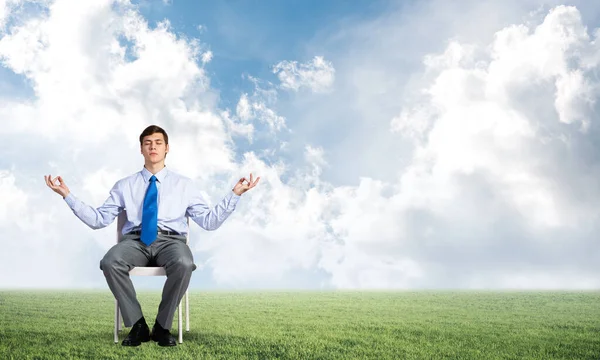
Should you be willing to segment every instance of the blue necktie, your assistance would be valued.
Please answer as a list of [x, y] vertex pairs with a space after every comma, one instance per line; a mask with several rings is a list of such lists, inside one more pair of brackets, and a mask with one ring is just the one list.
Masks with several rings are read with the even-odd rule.
[[142, 218], [141, 241], [148, 245], [149, 245], [156, 239], [158, 226], [157, 225], [157, 193], [156, 178], [154, 175], [150, 178], [150, 182], [145, 196], [143, 206]]

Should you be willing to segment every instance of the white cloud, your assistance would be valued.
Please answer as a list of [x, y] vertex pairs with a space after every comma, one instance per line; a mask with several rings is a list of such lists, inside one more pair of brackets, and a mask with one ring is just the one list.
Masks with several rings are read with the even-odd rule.
[[227, 126], [230, 133], [235, 136], [246, 136], [251, 144], [253, 139], [254, 128], [253, 124], [244, 122], [245, 120], [239, 118], [239, 114], [231, 115], [229, 110], [224, 110], [221, 114]]
[[[469, 50], [457, 55], [458, 44], [452, 44], [438, 60], [429, 63], [429, 70], [438, 72], [427, 91], [428, 106], [418, 105], [414, 108], [409, 107], [392, 121], [392, 127], [410, 135], [427, 131], [419, 146], [420, 155], [431, 161], [432, 181], [452, 181], [453, 174], [464, 173], [485, 172], [493, 177], [496, 188], [512, 201], [519, 211], [533, 223], [543, 226], [568, 226], [584, 215], [578, 209], [578, 205], [562, 195], [554, 180], [548, 175], [559, 159], [548, 158], [539, 142], [541, 122], [552, 124], [553, 118], [535, 117], [520, 110], [527, 98], [513, 94], [527, 93], [532, 101], [544, 101], [549, 108], [555, 105], [558, 121], [570, 124], [576, 120], [572, 115], [580, 111], [579, 124], [589, 126], [592, 101], [578, 102], [573, 99], [583, 97], [590, 99], [598, 95], [591, 93], [595, 86], [590, 86], [581, 74], [585, 69], [571, 69], [566, 59], [576, 60], [577, 54], [592, 46], [587, 35], [579, 30], [581, 26], [579, 14], [575, 8], [558, 7], [547, 16], [544, 22], [531, 31], [523, 26], [507, 28], [497, 32], [487, 66], [470, 61]], [[534, 88], [543, 89], [542, 94], [556, 94], [542, 99], [531, 92]], [[424, 124], [431, 119], [431, 114], [435, 114], [436, 119], [429, 132]], [[565, 128], [565, 136], [578, 130]], [[556, 36], [559, 31], [575, 36]], [[550, 146], [565, 147], [564, 143], [559, 142]], [[578, 74], [573, 82], [573, 74]]]
[[[286, 168], [282, 166], [267, 166], [251, 152], [245, 155], [244, 165], [238, 170], [244, 174], [252, 172], [261, 176], [260, 186], [252, 190], [252, 197], [244, 195], [239, 205], [239, 210], [243, 215], [234, 216], [216, 232], [207, 235], [202, 242], [198, 242], [196, 250], [211, 253], [207, 265], [217, 282], [238, 287], [246, 287], [250, 284], [257, 283], [264, 286], [283, 281], [295, 270], [311, 270], [315, 268], [323, 238], [328, 236], [324, 225], [318, 219], [325, 204], [325, 197], [314, 188], [308, 190], [290, 186], [282, 182], [281, 178]], [[291, 284], [285, 282], [281, 284], [287, 287]]]
[[[4, 250], [0, 254], [0, 261], [6, 269], [15, 269], [10, 272], [3, 272], [0, 276], [1, 287], [24, 288], [70, 287], [76, 284], [82, 287], [98, 285], [97, 279], [89, 278], [89, 270], [83, 270], [88, 276], [80, 276], [82, 269], [86, 269], [90, 265], [88, 256], [82, 250], [87, 239], [83, 239], [81, 231], [70, 226], [63, 230], [56, 224], [63, 219], [64, 209], [60, 203], [49, 204], [42, 194], [25, 191], [17, 176], [10, 171], [2, 170], [0, 174], [0, 196], [2, 200], [0, 207], [0, 229], [2, 229]], [[40, 174], [38, 183], [43, 183], [43, 175]]]
[[274, 110], [269, 107], [269, 103], [272, 101], [262, 95], [259, 91], [255, 91], [251, 98], [246, 92], [241, 95], [236, 107], [236, 115], [240, 122], [246, 124], [254, 120], [267, 125], [269, 130], [274, 133], [282, 130], [286, 128], [285, 118], [277, 114]]
[[4, 30], [6, 23], [7, 19], [14, 8], [23, 2], [23, 0], [0, 0], [0, 30]]
[[[598, 272], [579, 249], [570, 250], [573, 237], [585, 236], [587, 227], [598, 219], [598, 186], [580, 188], [598, 176], [597, 165], [584, 148], [598, 149], [596, 140], [598, 125], [593, 114], [593, 101], [598, 95], [598, 82], [592, 74], [600, 63], [591, 64], [588, 58], [596, 56], [594, 42], [583, 30], [580, 14], [575, 8], [560, 6], [551, 10], [540, 24], [533, 27], [511, 26], [498, 31], [491, 46], [479, 48], [454, 42], [439, 56], [426, 58], [428, 80], [418, 101], [407, 106], [391, 123], [393, 129], [415, 140], [416, 149], [413, 161], [401, 177], [398, 199], [406, 208], [398, 217], [412, 207], [439, 220], [417, 225], [432, 227], [433, 237], [411, 233], [411, 241], [426, 241], [432, 245], [463, 249], [463, 260], [475, 269], [479, 262], [466, 256], [482, 245], [509, 263], [495, 265], [491, 270], [472, 278], [480, 286], [552, 288], [578, 286], [588, 288], [597, 286], [597, 281], [590, 281]], [[513, 271], [528, 262], [536, 264], [520, 272]], [[572, 253], [558, 260], [558, 248]], [[475, 57], [485, 51], [490, 49], [486, 61]], [[474, 245], [472, 236], [476, 236], [480, 245]], [[523, 257], [510, 252], [528, 252]], [[484, 257], [495, 262], [491, 252]], [[556, 267], [560, 267], [562, 275], [556, 276]], [[587, 238], [577, 245], [585, 247]], [[586, 145], [576, 146], [574, 140]], [[444, 244], [450, 237], [452, 244]], [[519, 240], [507, 240], [509, 236]]]
[[274, 131], [278, 131], [285, 127], [285, 119], [267, 106], [264, 102], [253, 102], [251, 105], [252, 117], [256, 118], [268, 125], [270, 129]]
[[22, 222], [21, 218], [26, 214], [28, 197], [26, 193], [20, 189], [15, 184], [15, 178], [14, 174], [7, 170], [0, 170], [0, 197], [2, 200], [0, 207], [0, 224], [7, 227], [14, 224], [18, 224]]
[[[397, 98], [391, 100], [389, 78], [364, 75], [369, 82], [357, 82], [355, 88], [345, 88], [343, 97], [336, 90], [320, 109], [310, 109], [311, 116], [320, 119], [334, 106], [348, 107], [349, 99], [358, 99], [351, 107], [370, 126], [378, 114], [404, 99], [403, 110], [390, 118], [392, 133], [408, 136], [413, 147], [406, 153], [378, 152], [367, 159], [377, 167], [391, 167], [399, 177], [392, 181], [379, 181], [365, 172], [357, 186], [334, 186], [320, 179], [312, 181], [309, 169], [298, 170], [288, 184], [300, 189], [305, 179], [320, 192], [324, 207], [312, 226], [328, 229], [321, 236], [319, 267], [331, 275], [330, 284], [336, 287], [357, 288], [461, 287], [472, 288], [594, 288], [600, 270], [594, 261], [597, 252], [592, 235], [597, 227], [600, 188], [596, 183], [598, 158], [593, 153], [598, 150], [598, 126], [594, 116], [598, 85], [594, 75], [600, 60], [595, 41], [584, 32], [580, 14], [575, 8], [556, 7], [539, 21], [517, 26], [505, 25], [469, 44], [454, 38], [442, 52], [423, 57], [423, 74], [413, 74], [407, 91], [394, 91]], [[328, 163], [340, 168], [342, 160], [351, 168], [365, 147], [377, 147], [376, 140], [363, 134], [368, 144], [348, 143], [346, 155]], [[358, 69], [345, 64], [336, 73], [336, 81], [345, 86], [355, 80]], [[393, 66], [369, 73], [395, 75]], [[332, 146], [320, 153], [320, 158], [341, 150]], [[394, 51], [377, 53], [376, 58], [399, 56]], [[394, 33], [393, 29], [377, 27], [373, 33]], [[330, 131], [339, 134], [340, 123], [336, 122]], [[400, 157], [405, 157], [404, 167], [398, 166]], [[345, 120], [343, 127], [358, 125]], [[362, 48], [373, 59], [371, 48]], [[362, 93], [374, 93], [372, 97], [362, 97]]]
[[202, 63], [205, 64], [211, 61], [213, 57], [213, 55], [212, 51], [207, 51], [203, 53], [201, 59], [202, 59]]
[[335, 70], [331, 62], [326, 60], [321, 56], [315, 56], [311, 61], [299, 64], [297, 61], [281, 61], [273, 67], [273, 73], [277, 75], [281, 83], [281, 89], [298, 91], [301, 88], [305, 87], [314, 92], [328, 92], [332, 87], [335, 77]]
[[247, 121], [252, 118], [251, 112], [251, 108], [250, 103], [248, 99], [248, 95], [246, 94], [242, 94], [236, 108], [236, 113], [239, 118], [243, 121]]
[[314, 164], [316, 166], [321, 166], [326, 164], [326, 160], [324, 158], [324, 152], [322, 147], [313, 147], [309, 145], [306, 147], [305, 156], [306, 160], [310, 163]]
[[[114, 226], [93, 232], [78, 220], [60, 197], [47, 188], [43, 181], [44, 174], [62, 175], [73, 193], [88, 204], [98, 206], [105, 200], [114, 181], [141, 169], [143, 163], [137, 138], [144, 127], [153, 123], [163, 126], [170, 135], [171, 149], [167, 161], [173, 169], [202, 182], [233, 170], [233, 148], [229, 132], [214, 106], [214, 97], [204, 70], [198, 66], [199, 44], [193, 40], [179, 39], [165, 20], [152, 29], [128, 1], [103, 1], [87, 2], [59, 0], [35, 13], [21, 14], [0, 40], [0, 59], [4, 67], [24, 77], [32, 87], [34, 97], [25, 100], [8, 97], [0, 99], [3, 124], [0, 136], [11, 144], [3, 152], [5, 161], [0, 168], [12, 168], [5, 189], [13, 198], [27, 192], [29, 201], [2, 202], [10, 206], [0, 219], [2, 231], [10, 238], [19, 239], [19, 246], [1, 255], [3, 264], [28, 262], [28, 273], [15, 278], [6, 274], [0, 278], [1, 286], [83, 286], [105, 283], [97, 265], [103, 254], [114, 242]], [[20, 228], [4, 224], [13, 220], [11, 213], [32, 226]], [[39, 275], [46, 267], [49, 258], [54, 263], [44, 277]], [[18, 210], [24, 206], [25, 216]], [[75, 274], [73, 267], [80, 267]]]
[[[172, 114], [162, 114], [163, 109], [183, 107], [181, 99], [193, 92], [206, 91], [206, 77], [194, 60], [198, 50], [196, 45], [177, 38], [170, 32], [168, 22], [159, 23], [155, 29], [149, 29], [145, 21], [125, 2], [119, 4], [120, 13], [111, 7], [111, 1], [99, 1], [87, 4], [75, 1], [57, 1], [52, 6], [49, 18], [42, 15], [28, 19], [23, 25], [15, 28], [0, 41], [0, 57], [5, 65], [14, 71], [27, 77], [31, 82], [36, 94], [34, 108], [35, 118], [27, 117], [9, 124], [2, 131], [11, 132], [26, 126], [30, 129], [51, 138], [57, 137], [87, 144], [103, 142], [114, 132], [133, 131], [138, 132], [143, 123], [169, 120]], [[135, 61], [128, 61], [125, 57], [125, 47], [118, 41], [125, 38], [133, 42], [134, 46], [131, 50], [135, 57]], [[104, 123], [105, 131], [98, 132], [93, 124]], [[51, 131], [58, 127], [64, 128], [61, 132]]]

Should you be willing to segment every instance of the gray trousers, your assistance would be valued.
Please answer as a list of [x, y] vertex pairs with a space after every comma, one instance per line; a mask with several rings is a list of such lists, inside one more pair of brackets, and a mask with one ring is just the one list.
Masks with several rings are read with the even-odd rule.
[[121, 240], [108, 251], [100, 263], [100, 268], [103, 272], [109, 287], [118, 302], [123, 318], [126, 327], [130, 327], [143, 316], [141, 307], [137, 299], [134, 287], [128, 272], [135, 266], [154, 266], [165, 267], [167, 278], [164, 286], [156, 320], [165, 330], [171, 328], [175, 311], [188, 287], [192, 272], [195, 268], [192, 254], [187, 244], [185, 236], [159, 234], [157, 238], [151, 245], [147, 246], [139, 240], [139, 235], [123, 235]]

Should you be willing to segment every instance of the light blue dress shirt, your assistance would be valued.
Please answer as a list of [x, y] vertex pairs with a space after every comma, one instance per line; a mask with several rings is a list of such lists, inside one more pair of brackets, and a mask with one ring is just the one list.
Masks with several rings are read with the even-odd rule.
[[[183, 235], [189, 231], [186, 217], [188, 217], [205, 230], [215, 230], [225, 221], [234, 210], [240, 197], [231, 191], [224, 199], [211, 209], [191, 179], [169, 170], [165, 167], [156, 174], [158, 195], [158, 227], [164, 230], [175, 231]], [[95, 208], [84, 203], [70, 193], [64, 199], [76, 216], [93, 230], [105, 227], [112, 223], [122, 210], [127, 210], [127, 219], [122, 230], [122, 234], [141, 229], [142, 213], [144, 198], [152, 173], [144, 167], [141, 171], [118, 181], [110, 191], [109, 196], [102, 206]]]

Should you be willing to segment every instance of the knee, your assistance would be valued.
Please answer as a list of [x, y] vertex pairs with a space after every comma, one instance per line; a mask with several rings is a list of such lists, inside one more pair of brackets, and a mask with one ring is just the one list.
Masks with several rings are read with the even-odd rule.
[[118, 261], [115, 257], [108, 254], [106, 254], [102, 260], [100, 262], [100, 269], [105, 272], [110, 272], [114, 271], [118, 269], [120, 265]]
[[187, 273], [191, 273], [195, 268], [195, 266], [192, 259], [190, 258], [184, 257], [180, 257], [171, 266], [175, 271]]

